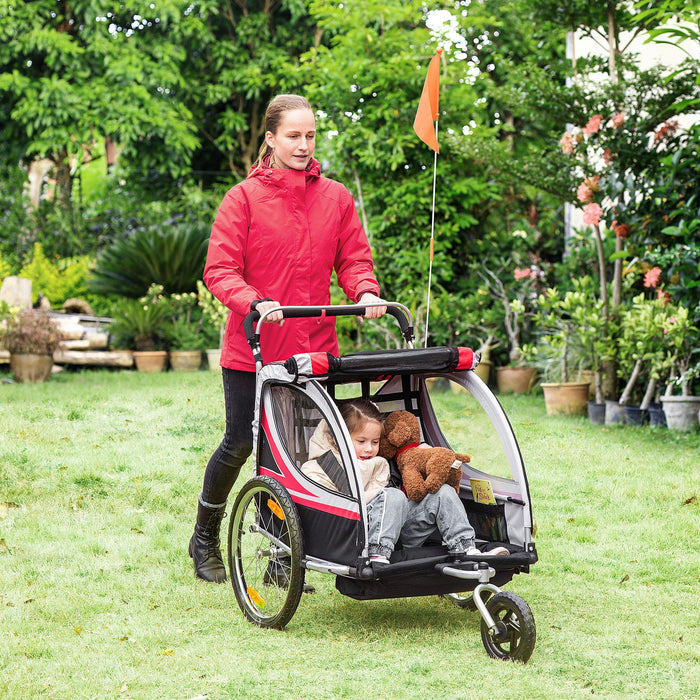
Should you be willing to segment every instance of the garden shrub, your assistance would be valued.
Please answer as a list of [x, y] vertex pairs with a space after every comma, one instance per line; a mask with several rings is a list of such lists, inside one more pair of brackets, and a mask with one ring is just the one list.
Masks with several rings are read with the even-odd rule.
[[18, 276], [32, 280], [32, 300], [36, 302], [40, 293], [47, 298], [53, 308], [60, 307], [66, 299], [84, 297], [87, 292], [87, 280], [91, 259], [85, 256], [69, 259], [58, 259], [54, 262], [45, 255], [43, 247], [40, 243], [34, 243], [32, 257], [20, 270]]
[[210, 222], [196, 222], [183, 219], [179, 221], [172, 220], [137, 230], [126, 238], [117, 240], [100, 253], [88, 284], [90, 291], [99, 294], [113, 294], [134, 298], [142, 297], [153, 282], [162, 285], [166, 294], [190, 292], [196, 291], [197, 280], [201, 279], [204, 267], [210, 231]]

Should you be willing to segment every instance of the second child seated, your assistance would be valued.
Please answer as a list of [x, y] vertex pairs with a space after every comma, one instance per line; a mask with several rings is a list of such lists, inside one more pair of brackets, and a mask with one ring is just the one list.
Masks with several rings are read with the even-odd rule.
[[[400, 489], [388, 486], [391, 471], [387, 460], [377, 455], [382, 432], [383, 416], [376, 406], [368, 400], [357, 399], [341, 405], [340, 412], [348, 428], [363, 481], [368, 517], [368, 551], [371, 562], [388, 564], [399, 536], [404, 547], [420, 547], [437, 529], [453, 557], [463, 555], [473, 556], [482, 554], [475, 546], [475, 534], [455, 489], [445, 484], [434, 494], [428, 494], [418, 503], [409, 500]], [[320, 484], [334, 490], [339, 490], [319, 460], [330, 451], [340, 465], [340, 458], [336, 443], [326, 422], [322, 420], [311, 438], [309, 449], [310, 460], [302, 466], [302, 471]]]

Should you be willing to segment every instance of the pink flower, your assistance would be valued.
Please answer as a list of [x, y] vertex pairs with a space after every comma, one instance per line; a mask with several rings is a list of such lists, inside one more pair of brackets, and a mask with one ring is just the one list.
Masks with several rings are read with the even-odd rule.
[[603, 155], [603, 159], [605, 164], [608, 165], [613, 161], [614, 157], [612, 153], [611, 149], [608, 148], [604, 150]]
[[623, 111], [617, 113], [611, 117], [611, 121], [613, 128], [618, 129], [623, 125], [625, 121], [625, 116]]
[[531, 277], [531, 270], [528, 268], [515, 268], [514, 273], [514, 280], [520, 280]]
[[654, 136], [654, 145], [657, 145], [660, 141], [666, 137], [672, 137], [676, 132], [679, 126], [678, 120], [668, 120], [657, 130]]
[[560, 148], [561, 146], [562, 153], [569, 154], [573, 152], [573, 148], [574, 142], [571, 134], [567, 130], [562, 137], [559, 142]]
[[657, 289], [657, 299], [662, 300], [664, 305], [671, 303], [671, 296], [669, 292], [661, 290], [662, 289]]
[[583, 223], [586, 225], [596, 226], [600, 221], [603, 215], [602, 208], [596, 203], [591, 203], [586, 205], [583, 210]]
[[582, 203], [589, 203], [593, 198], [594, 192], [585, 182], [581, 183], [577, 189], [577, 196], [578, 200]]
[[602, 115], [597, 114], [592, 117], [589, 120], [582, 130], [585, 136], [590, 136], [598, 132], [602, 123], [603, 119]]
[[648, 288], [656, 288], [661, 274], [661, 269], [658, 267], [654, 267], [644, 274], [644, 286]]
[[592, 201], [594, 193], [598, 191], [599, 189], [600, 176], [593, 176], [585, 179], [577, 189], [577, 196], [580, 202], [587, 203]]

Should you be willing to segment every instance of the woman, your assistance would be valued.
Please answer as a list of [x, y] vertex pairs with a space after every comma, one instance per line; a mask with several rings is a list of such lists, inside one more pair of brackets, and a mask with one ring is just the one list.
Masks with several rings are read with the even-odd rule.
[[[320, 175], [320, 165], [313, 157], [316, 133], [314, 113], [307, 99], [297, 95], [279, 95], [270, 102], [265, 115], [265, 141], [247, 179], [231, 189], [225, 196], [214, 221], [203, 278], [209, 290], [229, 308], [221, 360], [226, 411], [226, 428], [223, 440], [208, 462], [198, 505], [197, 520], [189, 548], [197, 578], [218, 583], [227, 580], [220, 550], [219, 531], [228, 497], [242, 466], [252, 451], [252, 428], [255, 386], [255, 363], [243, 332], [243, 320], [253, 307], [261, 313], [280, 305], [324, 305], [330, 302], [330, 280], [334, 269], [340, 286], [351, 301], [364, 304], [380, 303], [366, 310], [365, 317], [377, 318], [385, 312], [374, 275], [370, 248], [355, 208], [353, 198], [344, 186]], [[314, 351], [338, 352], [334, 318], [297, 319], [281, 329], [282, 313], [276, 312], [267, 317], [261, 332], [261, 345], [264, 361], [283, 360], [296, 353]]]

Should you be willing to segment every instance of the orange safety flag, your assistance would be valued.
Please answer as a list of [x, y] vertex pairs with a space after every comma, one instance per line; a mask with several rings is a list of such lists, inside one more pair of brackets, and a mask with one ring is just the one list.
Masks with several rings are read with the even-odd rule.
[[437, 153], [439, 153], [439, 147], [434, 123], [439, 119], [439, 93], [440, 55], [443, 49], [437, 49], [437, 53], [431, 60], [414, 122], [414, 129], [419, 138]]

